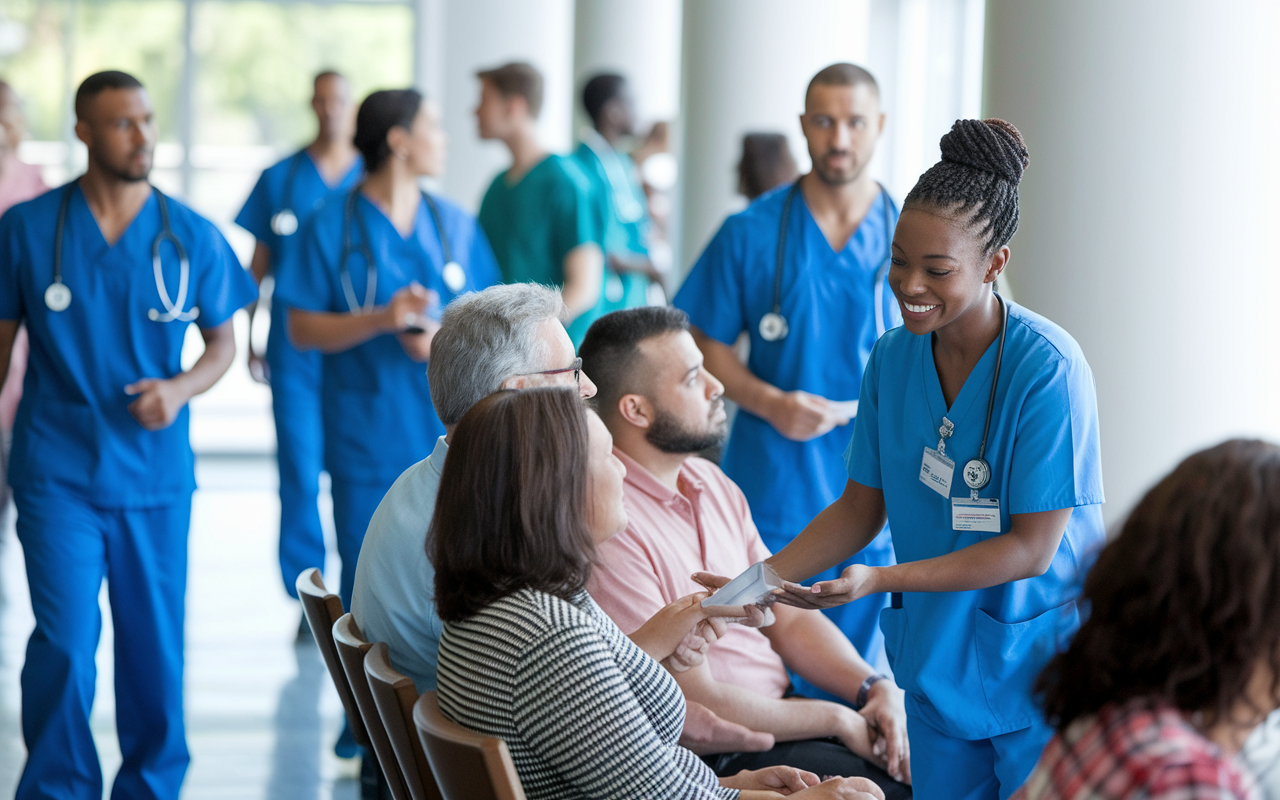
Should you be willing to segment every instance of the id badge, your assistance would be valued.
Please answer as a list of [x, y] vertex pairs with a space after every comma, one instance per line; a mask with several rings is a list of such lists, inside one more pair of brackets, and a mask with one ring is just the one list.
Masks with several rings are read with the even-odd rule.
[[944, 497], [948, 497], [954, 473], [954, 461], [932, 448], [925, 448], [919, 478], [926, 485]]
[[952, 498], [952, 526], [954, 531], [975, 531], [997, 533], [1001, 532], [1000, 502], [998, 498]]

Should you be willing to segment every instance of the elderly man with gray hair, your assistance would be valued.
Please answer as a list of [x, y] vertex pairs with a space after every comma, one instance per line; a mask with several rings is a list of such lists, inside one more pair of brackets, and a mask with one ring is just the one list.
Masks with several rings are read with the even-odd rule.
[[[495, 391], [556, 384], [577, 385], [583, 399], [593, 397], [597, 389], [584, 372], [561, 320], [567, 311], [559, 290], [532, 284], [498, 285], [457, 299], [447, 307], [433, 341], [428, 376], [433, 404], [446, 430], [429, 457], [406, 470], [394, 483], [374, 512], [357, 562], [351, 612], [368, 640], [388, 643], [393, 666], [413, 680], [419, 693], [436, 689], [437, 656], [442, 627], [434, 605], [434, 570], [425, 553], [425, 538], [432, 519], [443, 466], [455, 426], [472, 405]], [[681, 744], [696, 752], [722, 752], [727, 744], [740, 751], [764, 751], [774, 746], [773, 737], [721, 719], [703, 707], [690, 703], [687, 717], [698, 720], [698, 740], [682, 739]]]

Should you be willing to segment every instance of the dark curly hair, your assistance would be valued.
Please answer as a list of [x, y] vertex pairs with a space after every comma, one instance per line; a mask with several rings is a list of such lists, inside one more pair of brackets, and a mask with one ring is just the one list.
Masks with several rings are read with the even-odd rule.
[[1029, 154], [1021, 133], [1011, 124], [1001, 119], [973, 120], [956, 120], [940, 141], [942, 160], [925, 172], [904, 200], [904, 210], [921, 207], [939, 209], [962, 216], [984, 238], [984, 254], [990, 255], [1009, 242], [1019, 226], [1018, 185], [1029, 162]]
[[1254, 440], [1231, 440], [1190, 456], [1146, 494], [1126, 521], [1119, 536], [1102, 551], [1085, 584], [1083, 597], [1092, 612], [1066, 651], [1053, 659], [1038, 680], [1036, 690], [1043, 698], [1048, 721], [1061, 732], [1076, 719], [1137, 697], [1157, 697], [1186, 712], [1204, 712], [1209, 723], [1230, 719], [1230, 711], [1247, 696], [1248, 685], [1258, 664], [1268, 664], [1276, 677], [1271, 688], [1275, 706], [1280, 704], [1280, 446]]

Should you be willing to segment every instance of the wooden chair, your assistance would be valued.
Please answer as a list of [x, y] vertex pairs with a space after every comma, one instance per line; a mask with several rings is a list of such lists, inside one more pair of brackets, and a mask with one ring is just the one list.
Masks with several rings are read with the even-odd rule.
[[475, 733], [445, 718], [439, 708], [436, 692], [427, 692], [415, 703], [413, 715], [415, 726], [444, 800], [525, 800], [525, 796], [506, 743], [502, 739]]
[[357, 708], [388, 789], [394, 800], [412, 800], [405, 787], [396, 758], [372, 695], [369, 682], [364, 673], [363, 660], [372, 645], [364, 639], [350, 612], [337, 619], [331, 628], [334, 642]]
[[333, 625], [345, 613], [339, 596], [326, 591], [320, 569], [312, 568], [300, 573], [295, 584], [305, 617], [340, 697], [353, 736], [357, 744], [366, 749], [370, 747], [370, 741], [354, 698], [349, 680], [340, 660], [333, 636]]
[[393, 668], [389, 659], [389, 646], [385, 643], [375, 643], [365, 656], [364, 667], [373, 697], [397, 761], [411, 800], [441, 800], [441, 795], [413, 722], [413, 708], [419, 696], [413, 681]]

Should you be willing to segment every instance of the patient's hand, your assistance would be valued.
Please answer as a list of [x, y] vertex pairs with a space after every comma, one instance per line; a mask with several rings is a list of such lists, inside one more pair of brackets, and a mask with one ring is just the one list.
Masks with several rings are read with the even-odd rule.
[[[730, 620], [748, 627], [764, 628], [772, 625], [777, 620], [768, 606], [772, 604], [772, 599], [763, 604], [744, 606], [745, 616]], [[712, 593], [727, 584], [731, 579], [710, 573], [704, 572], [697, 572], [691, 576], [694, 581], [705, 587]], [[782, 591], [776, 590], [775, 595]]]

